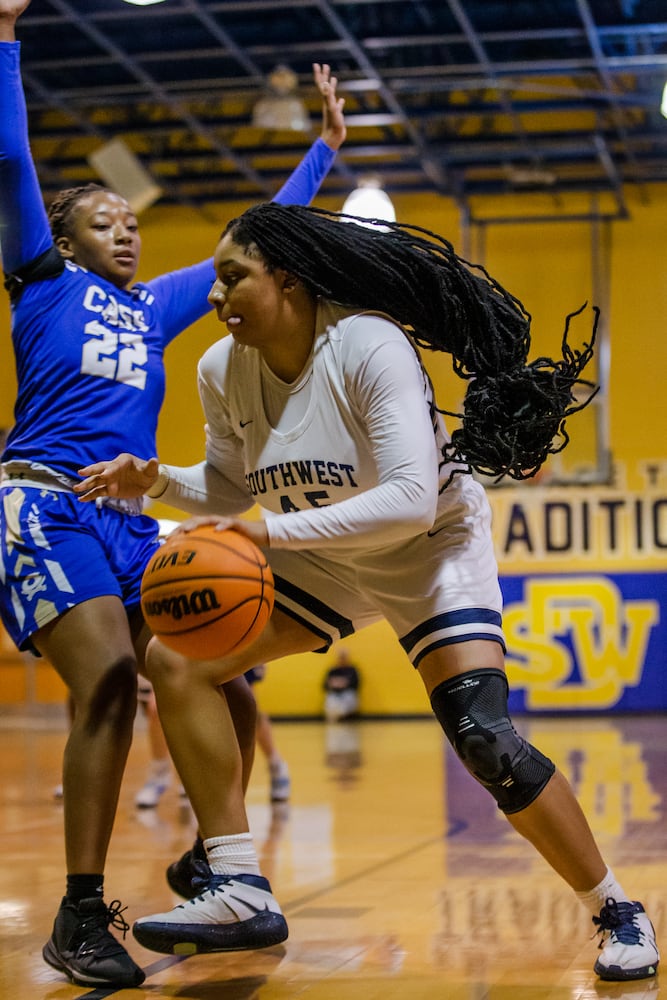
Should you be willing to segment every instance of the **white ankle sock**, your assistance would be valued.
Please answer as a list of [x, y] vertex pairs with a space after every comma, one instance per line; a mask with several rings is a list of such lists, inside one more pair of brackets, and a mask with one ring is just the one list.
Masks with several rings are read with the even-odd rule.
[[242, 834], [225, 836], [205, 839], [203, 843], [205, 848], [209, 865], [214, 874], [261, 874], [251, 832]]
[[606, 876], [599, 884], [589, 891], [577, 891], [576, 895], [591, 913], [593, 915], [597, 916], [608, 898], [612, 898], [618, 902], [630, 901], [620, 885], [617, 881], [612, 871], [608, 867]]

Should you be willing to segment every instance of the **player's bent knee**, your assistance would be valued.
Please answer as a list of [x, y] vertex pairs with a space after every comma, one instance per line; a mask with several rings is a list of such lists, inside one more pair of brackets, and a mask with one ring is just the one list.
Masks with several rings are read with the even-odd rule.
[[[145, 660], [145, 672], [153, 687], [164, 695], [168, 690], [176, 697], [179, 691], [187, 690], [193, 683], [205, 683], [215, 688], [242, 677], [243, 672], [257, 661], [249, 660], [247, 667], [239, 667], [236, 661], [246, 653], [212, 660], [191, 659], [179, 652], [170, 649], [153, 637], [147, 648]], [[251, 692], [249, 697], [255, 699]]]
[[431, 704], [435, 715], [459, 757], [469, 772], [494, 795], [500, 809], [507, 814], [520, 812], [535, 800], [555, 772], [554, 764], [517, 733], [508, 714], [508, 686], [504, 673], [493, 669], [480, 669], [461, 674], [437, 686], [431, 694]]
[[178, 685], [186, 682], [188, 678], [192, 679], [192, 672], [189, 668], [191, 663], [180, 654], [170, 650], [156, 639], [151, 639], [146, 650], [145, 663], [145, 673], [154, 688], [161, 687], [166, 683]]

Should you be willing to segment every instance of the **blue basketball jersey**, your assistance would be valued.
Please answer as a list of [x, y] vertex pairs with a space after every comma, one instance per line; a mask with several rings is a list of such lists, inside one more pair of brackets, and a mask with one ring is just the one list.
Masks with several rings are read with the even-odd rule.
[[[12, 334], [18, 385], [13, 425], [2, 459], [8, 474], [0, 492], [0, 616], [19, 648], [27, 648], [32, 634], [71, 607], [97, 596], [118, 595], [130, 611], [138, 604], [141, 573], [157, 546], [157, 523], [127, 506], [120, 511], [106, 504], [82, 505], [70, 490], [82, 467], [130, 451], [146, 458], [156, 453], [156, 427], [165, 389], [164, 352], [169, 342], [211, 309], [206, 298], [214, 278], [213, 258], [123, 290], [73, 262], [62, 263], [56, 253], [30, 150], [19, 62], [20, 43], [2, 43], [0, 49], [0, 244], [3, 267], [12, 289]], [[318, 138], [276, 197], [282, 203], [309, 203], [332, 163], [336, 153]], [[45, 257], [59, 266], [35, 268]]]
[[[129, 451], [147, 457], [156, 454], [156, 426], [165, 388], [163, 353], [170, 341], [211, 309], [206, 298], [215, 276], [211, 259], [124, 290], [70, 262], [59, 276], [27, 283], [12, 309], [12, 335], [16, 361], [18, 388], [14, 423], [2, 461], [18, 460], [38, 463], [73, 478], [81, 467]], [[11, 275], [53, 246], [50, 229], [29, 147], [25, 101], [21, 88], [18, 42], [0, 44], [0, 242], [4, 272]], [[336, 154], [319, 138], [277, 195], [279, 202], [306, 204], [312, 199]]]

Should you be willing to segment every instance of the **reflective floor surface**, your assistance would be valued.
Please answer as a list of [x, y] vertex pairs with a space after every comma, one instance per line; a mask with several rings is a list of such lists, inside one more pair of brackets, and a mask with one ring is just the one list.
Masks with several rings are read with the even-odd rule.
[[[74, 986], [42, 962], [41, 952], [64, 888], [61, 804], [54, 800], [66, 723], [0, 718], [0, 999], [5, 1000], [65, 1000], [108, 997], [197, 1000], [615, 1000], [659, 998], [660, 978], [627, 985], [603, 984], [592, 971], [597, 949], [590, 919], [574, 895], [514, 831], [448, 749], [434, 721], [280, 722], [274, 725], [275, 738], [292, 771], [292, 795], [289, 804], [270, 806], [268, 768], [259, 753], [248, 797], [250, 822], [266, 873], [289, 921], [290, 937], [284, 946], [257, 952], [173, 958], [146, 951], [128, 935], [126, 945], [148, 975], [141, 990], [92, 990]], [[632, 897], [642, 900], [655, 925], [662, 951], [667, 954], [667, 719], [661, 715], [616, 718], [517, 719], [521, 732], [558, 764], [573, 784], [607, 860]], [[106, 874], [107, 900], [121, 899], [128, 920], [170, 907], [176, 901], [165, 881], [164, 868], [190, 846], [196, 829], [189, 806], [179, 798], [175, 780], [156, 809], [135, 809], [134, 796], [146, 777], [148, 741], [139, 724], [130, 758]]]

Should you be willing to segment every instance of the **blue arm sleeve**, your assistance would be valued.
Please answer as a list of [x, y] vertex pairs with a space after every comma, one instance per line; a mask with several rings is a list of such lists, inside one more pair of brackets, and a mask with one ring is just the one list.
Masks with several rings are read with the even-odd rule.
[[[191, 324], [211, 309], [206, 298], [215, 277], [212, 258], [190, 268], [168, 274], [149, 282], [149, 286], [159, 299], [164, 317], [165, 343], [169, 342]], [[324, 141], [318, 138], [275, 197], [274, 201], [284, 204], [308, 204], [317, 192], [322, 181], [330, 169], [336, 154]]]
[[283, 205], [293, 204], [302, 205], [308, 205], [317, 192], [323, 180], [329, 171], [337, 153], [333, 150], [319, 137], [292, 173], [281, 189], [272, 200]]
[[189, 326], [211, 310], [207, 297], [215, 277], [213, 259], [210, 258], [197, 264], [163, 275], [148, 282], [148, 286], [160, 304], [164, 333], [165, 346]]
[[0, 244], [5, 273], [10, 273], [45, 252], [53, 244], [50, 228], [30, 150], [27, 123], [27, 113], [20, 73], [20, 42], [2, 42], [0, 48]]

